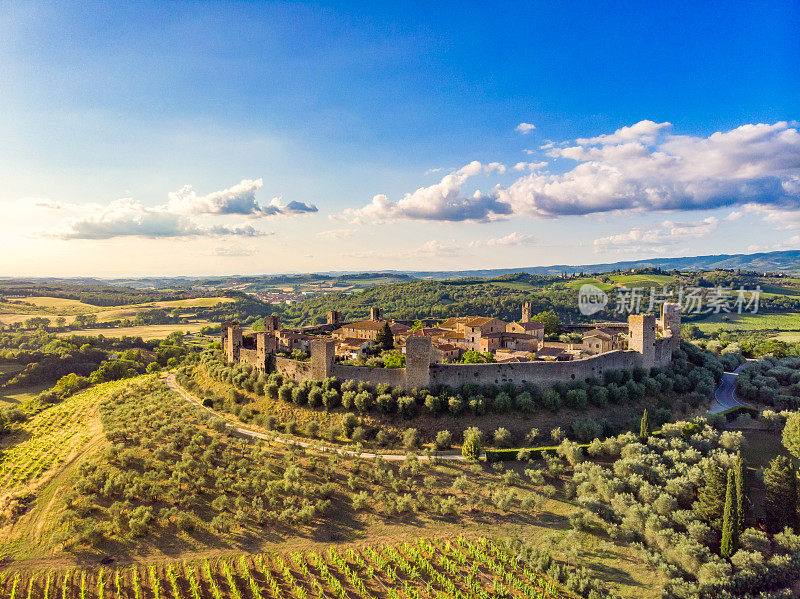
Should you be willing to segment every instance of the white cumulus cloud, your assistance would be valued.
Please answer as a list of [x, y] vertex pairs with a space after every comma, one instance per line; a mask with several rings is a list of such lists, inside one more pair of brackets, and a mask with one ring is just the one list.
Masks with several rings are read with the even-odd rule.
[[189, 184], [177, 191], [168, 193], [168, 203], [151, 208], [131, 198], [122, 198], [103, 205], [60, 204], [55, 202], [39, 202], [38, 206], [51, 209], [68, 210], [75, 215], [63, 218], [52, 230], [38, 232], [39, 235], [66, 239], [108, 239], [118, 237], [138, 236], [152, 238], [213, 236], [230, 236], [253, 237], [268, 234], [249, 225], [232, 226], [227, 224], [219, 224], [198, 222], [195, 218], [240, 217], [259, 218], [269, 216], [288, 216], [318, 211], [316, 206], [298, 202], [290, 202], [284, 205], [279, 198], [274, 198], [269, 204], [260, 205], [254, 196], [263, 184], [262, 179], [246, 179], [229, 188], [199, 197]]
[[718, 228], [720, 220], [714, 217], [709, 217], [701, 221], [681, 223], [665, 220], [658, 227], [647, 229], [636, 227], [627, 232], [600, 238], [594, 240], [594, 248], [596, 252], [611, 251], [620, 253], [625, 252], [631, 252], [652, 251], [658, 253], [663, 253], [672, 246], [687, 240], [705, 237], [715, 232]]
[[323, 231], [318, 232], [315, 236], [320, 239], [341, 239], [353, 236], [357, 231], [357, 229], [349, 228], [341, 228], [339, 229], [334, 229]]
[[517, 180], [505, 189], [498, 189], [498, 200], [513, 207], [515, 213], [543, 217], [578, 215], [616, 211], [643, 211], [696, 210], [749, 204], [776, 206], [786, 209], [800, 207], [800, 191], [796, 182], [800, 173], [800, 133], [786, 123], [748, 125], [702, 137], [668, 134], [669, 124], [645, 121], [611, 134], [578, 141], [578, 145], [550, 150], [552, 156], [574, 160], [579, 164], [563, 174], [533, 173]]
[[491, 163], [485, 166], [476, 160], [443, 177], [440, 182], [428, 187], [422, 187], [394, 202], [383, 194], [376, 195], [369, 204], [359, 209], [347, 209], [343, 215], [355, 222], [373, 221], [382, 222], [401, 219], [410, 220], [455, 221], [487, 221], [505, 217], [511, 213], [510, 206], [497, 200], [495, 193], [483, 194], [479, 190], [470, 195], [462, 193], [462, 187], [469, 178], [482, 173], [496, 171], [501, 172], [505, 171], [505, 166], [498, 163]]
[[522, 122], [514, 129], [519, 133], [526, 134], [530, 132], [536, 128], [534, 124]]

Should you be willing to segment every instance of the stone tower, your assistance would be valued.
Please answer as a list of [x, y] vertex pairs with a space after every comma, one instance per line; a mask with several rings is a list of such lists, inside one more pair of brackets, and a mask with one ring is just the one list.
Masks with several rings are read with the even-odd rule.
[[375, 321], [380, 321], [382, 318], [382, 311], [380, 308], [376, 307], [372, 307], [371, 309], [370, 307], [370, 320]]
[[532, 308], [530, 302], [525, 302], [522, 306], [521, 320], [520, 321], [522, 324], [531, 322], [532, 312]]
[[327, 339], [315, 339], [311, 341], [311, 375], [313, 380], [323, 380], [332, 375], [332, 370], [334, 362], [335, 348], [335, 342]]
[[409, 336], [406, 341], [406, 388], [408, 389], [428, 387], [430, 382], [430, 368], [432, 352], [432, 345], [431, 338], [426, 336]]
[[277, 341], [274, 336], [266, 332], [258, 332], [255, 334], [256, 340], [257, 360], [258, 360], [259, 369], [262, 370], [266, 367], [267, 357], [271, 354], [276, 352], [277, 346]]
[[280, 326], [279, 315], [270, 315], [265, 317], [264, 318], [264, 328], [265, 332], [271, 333], [279, 330]]
[[628, 349], [641, 353], [641, 367], [647, 370], [651, 369], [655, 364], [655, 328], [656, 320], [654, 314], [631, 314], [628, 318]]
[[338, 324], [341, 320], [341, 313], [336, 310], [331, 310], [327, 312], [327, 321], [326, 319], [327, 324]]
[[670, 345], [673, 352], [680, 348], [681, 328], [681, 306], [677, 303], [672, 303], [664, 302], [661, 307], [661, 315], [658, 323], [664, 337], [670, 339]]
[[226, 361], [230, 363], [237, 362], [239, 358], [239, 351], [242, 345], [242, 331], [238, 324], [234, 322], [227, 322], [222, 324], [221, 335], [221, 340], [223, 351], [225, 355]]

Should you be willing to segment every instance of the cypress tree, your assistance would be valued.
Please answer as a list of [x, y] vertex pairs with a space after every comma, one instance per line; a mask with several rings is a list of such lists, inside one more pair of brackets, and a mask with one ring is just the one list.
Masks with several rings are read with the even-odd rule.
[[738, 454], [734, 467], [734, 471], [736, 492], [737, 526], [738, 531], [743, 531], [746, 517], [745, 472], [742, 459], [741, 454]]
[[640, 431], [639, 435], [640, 437], [640, 441], [645, 445], [650, 435], [650, 428], [648, 412], [645, 408], [640, 423]]
[[733, 473], [730, 469], [727, 473], [727, 486], [725, 498], [721, 544], [720, 549], [720, 555], [725, 558], [729, 558], [734, 554], [737, 534], [737, 522], [738, 518], [736, 512], [736, 493]]
[[778, 456], [771, 461], [769, 466], [764, 472], [764, 483], [765, 487], [764, 506], [768, 531], [774, 533], [780, 532], [786, 525], [796, 527], [797, 495], [797, 476], [790, 460], [784, 456]]
[[705, 481], [698, 493], [699, 511], [707, 522], [713, 527], [720, 531], [722, 524], [722, 520], [726, 491], [726, 472], [714, 461], [708, 463], [704, 469], [704, 475]]
[[394, 340], [392, 331], [388, 322], [384, 322], [376, 334], [376, 345], [385, 350], [391, 350], [394, 346]]

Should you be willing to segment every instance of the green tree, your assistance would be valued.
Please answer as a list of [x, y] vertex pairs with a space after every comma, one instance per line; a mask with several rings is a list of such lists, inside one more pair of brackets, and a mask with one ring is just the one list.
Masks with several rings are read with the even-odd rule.
[[739, 454], [734, 465], [734, 471], [736, 491], [737, 524], [738, 531], [741, 532], [744, 528], [746, 512], [746, 495], [745, 472], [741, 455]]
[[377, 332], [376, 337], [376, 344], [380, 349], [389, 350], [394, 347], [394, 340], [392, 331], [388, 322], [384, 322]]
[[645, 445], [651, 433], [648, 412], [645, 408], [640, 423], [640, 430], [639, 434], [640, 440]]
[[764, 483], [765, 487], [764, 504], [767, 529], [774, 533], [781, 531], [787, 525], [796, 526], [797, 490], [797, 476], [790, 460], [784, 456], [776, 456], [764, 472]]
[[717, 529], [721, 529], [726, 491], [726, 475], [724, 470], [715, 462], [709, 462], [704, 469], [705, 484], [700, 488], [698, 494], [699, 512], [705, 520]]
[[727, 485], [724, 508], [722, 535], [720, 550], [720, 555], [725, 558], [730, 558], [735, 551], [736, 543], [738, 518], [736, 504], [736, 489], [735, 485], [734, 474], [732, 470], [728, 470], [727, 475]]
[[465, 436], [464, 442], [462, 446], [462, 456], [469, 461], [477, 461], [479, 458], [482, 450], [480, 438], [479, 434], [472, 432]]
[[541, 312], [531, 317], [531, 321], [536, 322], [541, 322], [544, 326], [544, 334], [548, 335], [558, 333], [560, 328], [560, 318], [554, 311], [547, 311], [545, 312]]
[[787, 419], [783, 430], [782, 439], [782, 443], [786, 448], [795, 458], [800, 459], [800, 412], [793, 412]]

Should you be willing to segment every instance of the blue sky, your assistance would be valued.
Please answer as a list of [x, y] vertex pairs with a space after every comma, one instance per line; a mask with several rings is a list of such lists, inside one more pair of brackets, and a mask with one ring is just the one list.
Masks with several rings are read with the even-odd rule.
[[214, 3], [47, 4], [0, 1], [0, 206], [9, 217], [0, 223], [8, 275], [216, 274], [330, 270], [511, 267], [564, 262], [587, 263], [652, 256], [739, 252], [800, 247], [800, 144], [796, 122], [800, 100], [800, 6], [795, 2], [672, 3], [667, 8], [646, 3], [440, 3], [423, 5]]

